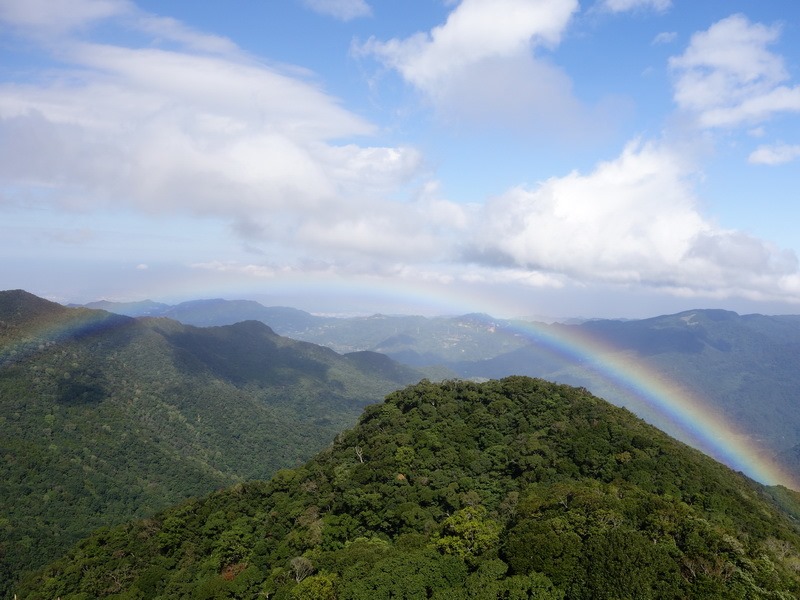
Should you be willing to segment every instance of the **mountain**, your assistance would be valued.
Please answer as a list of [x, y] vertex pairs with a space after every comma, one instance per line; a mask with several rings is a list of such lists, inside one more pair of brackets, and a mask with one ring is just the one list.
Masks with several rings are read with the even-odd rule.
[[285, 335], [301, 332], [311, 328], [322, 327], [327, 323], [334, 319], [316, 316], [304, 311], [287, 307], [267, 307], [257, 302], [246, 300], [201, 299], [183, 302], [175, 305], [154, 302], [150, 300], [123, 303], [104, 301], [93, 302], [81, 306], [88, 308], [101, 309], [118, 314], [134, 317], [148, 316], [157, 317], [167, 317], [185, 324], [202, 327], [228, 325], [249, 320], [261, 321], [280, 334]]
[[[597, 372], [593, 350], [577, 354], [558, 350], [558, 339], [588, 340], [619, 364], [629, 364], [632, 371], [644, 369], [687, 390], [711, 412], [717, 412], [768, 454], [777, 455], [782, 463], [800, 475], [800, 461], [791, 458], [787, 451], [800, 443], [800, 413], [796, 409], [800, 384], [800, 316], [739, 315], [733, 312], [707, 309], [635, 320], [586, 320], [571, 324], [559, 323], [548, 324], [499, 319], [483, 314], [442, 317], [372, 315], [368, 317], [338, 318], [316, 317], [307, 313], [291, 322], [268, 312], [285, 309], [268, 309], [256, 303], [247, 303], [254, 317], [262, 320], [284, 335], [324, 345], [341, 352], [368, 350], [379, 352], [407, 365], [426, 370], [433, 378], [463, 377], [481, 380], [519, 374], [583, 386], [665, 428], [674, 435], [685, 436], [637, 393], [632, 393], [622, 384]], [[196, 307], [213, 306], [196, 318], [231, 320], [237, 315], [236, 302], [218, 300], [197, 302]]]
[[[787, 453], [800, 442], [800, 412], [796, 410], [800, 385], [800, 316], [739, 315], [729, 311], [702, 309], [638, 320], [584, 320], [573, 324], [559, 323], [548, 324], [499, 319], [484, 314], [438, 317], [372, 315], [368, 317], [338, 318], [318, 317], [305, 313], [293, 320], [279, 316], [281, 310], [246, 302], [250, 315], [274, 327], [279, 333], [346, 352], [366, 350], [379, 352], [407, 365], [426, 370], [432, 378], [462, 377], [479, 380], [520, 374], [586, 387], [679, 436], [685, 435], [637, 393], [632, 393], [617, 381], [598, 374], [592, 350], [579, 354], [559, 351], [557, 339], [589, 340], [620, 364], [636, 365], [687, 390], [711, 412], [717, 412], [768, 454], [777, 455], [782, 463], [800, 475], [800, 462]], [[185, 303], [198, 309], [197, 319], [228, 321], [245, 314], [237, 302], [218, 300]]]
[[[362, 317], [322, 317], [289, 307], [267, 307], [255, 301], [214, 299], [204, 299], [185, 302], [175, 305], [160, 305], [160, 310], [149, 315], [168, 317], [186, 324], [201, 326], [212, 326], [233, 324], [245, 320], [257, 320], [266, 324], [279, 334], [329, 347], [341, 353], [368, 350], [384, 353], [411, 366], [433, 366], [464, 360], [478, 360], [510, 351], [527, 343], [523, 337], [512, 335], [497, 335], [498, 328], [509, 327], [505, 322], [483, 314], [474, 314], [455, 317], [428, 317], [408, 315], [386, 315], [378, 314]], [[153, 303], [112, 303], [103, 301], [86, 305], [130, 316], [143, 316], [142, 311]]]
[[[647, 369], [692, 391], [709, 409], [720, 413], [737, 428], [776, 454], [800, 443], [800, 413], [796, 410], [800, 385], [800, 316], [739, 315], [733, 312], [717, 310], [693, 310], [649, 319], [623, 321], [595, 320], [572, 326], [558, 324], [541, 328], [553, 339], [587, 339], [621, 363], [640, 364]], [[467, 361], [446, 365], [463, 377], [500, 377], [512, 374], [530, 375], [588, 387], [614, 401], [616, 396], [612, 382], [599, 382], [594, 364], [583, 365], [567, 354], [552, 351], [550, 345], [533, 340], [529, 345], [480, 361]], [[623, 404], [649, 420], [648, 407], [627, 397]]]
[[519, 376], [481, 384], [466, 382], [423, 383], [389, 394], [384, 403], [367, 407], [355, 428], [336, 437], [334, 444], [301, 467], [278, 471], [269, 482], [249, 482], [180, 504], [151, 518], [99, 531], [13, 590], [23, 598], [254, 598], [328, 600], [566, 598], [572, 599], [649, 598], [796, 598], [800, 593], [800, 531], [796, 518], [780, 509], [778, 503], [798, 505], [798, 494], [782, 488], [768, 489], [729, 469], [582, 389]]
[[86, 308], [101, 310], [132, 317], [153, 316], [161, 316], [171, 308], [170, 305], [149, 300], [134, 302], [115, 302], [102, 300], [82, 305]]
[[255, 320], [263, 322], [282, 334], [287, 334], [297, 331], [301, 331], [313, 326], [317, 326], [329, 320], [323, 317], [318, 317], [297, 309], [285, 307], [266, 307], [255, 301], [237, 300], [210, 299], [185, 302], [175, 305], [164, 311], [161, 315], [184, 323], [199, 326], [210, 326], [232, 324], [246, 320]]
[[132, 318], [84, 308], [67, 308], [19, 290], [0, 293], [0, 592], [21, 570], [46, 563], [95, 528], [147, 515], [181, 500], [247, 479], [266, 478], [280, 468], [300, 464], [345, 427], [353, 425], [364, 406], [379, 400], [388, 392], [420, 379], [420, 373], [372, 352], [341, 356], [328, 348], [283, 338], [261, 322], [251, 321], [221, 327], [197, 328], [163, 318]]

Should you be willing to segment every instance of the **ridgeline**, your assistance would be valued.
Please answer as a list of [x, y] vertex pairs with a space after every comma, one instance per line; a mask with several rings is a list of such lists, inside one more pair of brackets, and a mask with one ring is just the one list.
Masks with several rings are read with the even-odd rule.
[[25, 570], [45, 565], [96, 528], [147, 516], [189, 497], [201, 495], [245, 480], [269, 478], [277, 469], [302, 464], [345, 427], [353, 426], [364, 406], [378, 401], [389, 392], [421, 378], [421, 374], [369, 351], [343, 356], [327, 348], [283, 338], [258, 321], [222, 327], [196, 328], [165, 319], [137, 319], [84, 308], [67, 308], [21, 291], [0, 292], [0, 598]]

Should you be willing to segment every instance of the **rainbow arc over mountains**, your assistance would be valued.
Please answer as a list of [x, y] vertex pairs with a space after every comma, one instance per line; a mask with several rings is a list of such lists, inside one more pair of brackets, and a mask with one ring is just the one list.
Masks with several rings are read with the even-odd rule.
[[[663, 374], [628, 352], [622, 352], [603, 341], [573, 327], [557, 327], [534, 323], [517, 324], [515, 329], [553, 352], [568, 357], [615, 388], [621, 388], [659, 416], [657, 425], [672, 435], [718, 460], [731, 468], [767, 485], [781, 484], [800, 491], [800, 478], [778, 464], [767, 450], [761, 447], [748, 435], [739, 430], [717, 410], [709, 406], [693, 392]], [[611, 402], [615, 399], [606, 397]]]
[[[737, 471], [767, 485], [779, 484], [800, 491], [800, 478], [779, 465], [765, 449], [760, 447], [751, 437], [735, 428], [722, 414], [708, 406], [695, 394], [630, 354], [615, 349], [605, 342], [590, 336], [573, 327], [557, 327], [540, 323], [516, 321], [512, 333], [525, 336], [548, 351], [569, 359], [580, 365], [584, 372], [590, 372], [608, 387], [622, 390], [658, 416], [656, 425], [688, 444], [695, 447]], [[89, 335], [111, 328], [125, 326], [128, 319], [91, 319], [84, 313], [76, 318], [53, 325], [45, 325], [29, 335], [42, 343], [61, 341], [76, 336]], [[38, 351], [39, 345], [30, 341], [26, 344], [7, 345], [0, 353], [0, 359], [19, 361]], [[620, 405], [619, 399], [606, 396], [607, 400]]]

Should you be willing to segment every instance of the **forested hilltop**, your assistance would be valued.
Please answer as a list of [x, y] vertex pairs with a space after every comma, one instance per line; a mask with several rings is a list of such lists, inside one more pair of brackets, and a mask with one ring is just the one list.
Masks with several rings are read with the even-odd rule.
[[367, 407], [356, 427], [337, 436], [333, 445], [300, 468], [279, 471], [269, 482], [244, 483], [200, 499], [193, 499], [148, 519], [97, 532], [14, 590], [24, 599], [254, 598], [327, 600], [568, 598], [573, 599], [634, 598], [795, 598], [800, 596], [800, 534], [796, 521], [777, 507], [766, 489], [582, 389], [520, 376], [479, 384], [466, 382], [422, 383], [388, 395], [384, 403]]
[[134, 319], [96, 310], [67, 308], [21, 291], [0, 292], [0, 598], [22, 571], [48, 563], [96, 528], [146, 516], [188, 497], [200, 495], [248, 479], [267, 478], [280, 468], [299, 465], [327, 444], [339, 431], [354, 424], [365, 405], [379, 401], [389, 392], [421, 378], [417, 372], [369, 351], [343, 356], [327, 348], [283, 338], [258, 321], [223, 327], [195, 328], [166, 319]]

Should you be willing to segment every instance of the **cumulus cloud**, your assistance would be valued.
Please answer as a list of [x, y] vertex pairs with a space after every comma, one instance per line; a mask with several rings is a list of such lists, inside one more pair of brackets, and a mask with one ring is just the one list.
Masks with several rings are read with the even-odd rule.
[[679, 107], [696, 115], [698, 123], [704, 127], [733, 127], [761, 122], [778, 113], [800, 111], [800, 86], [785, 85], [789, 76], [782, 57], [770, 51], [769, 46], [778, 40], [781, 32], [779, 27], [750, 22], [744, 15], [736, 14], [715, 23], [707, 30], [694, 34], [687, 49], [682, 55], [670, 58], [669, 63], [675, 77], [675, 100]]
[[357, 18], [371, 15], [371, 9], [365, 0], [302, 0], [303, 4], [312, 10], [321, 14], [333, 17], [343, 21], [348, 21]]
[[562, 275], [576, 281], [622, 284], [640, 284], [667, 289], [744, 295], [769, 292], [779, 296], [788, 294], [785, 283], [797, 274], [797, 258], [743, 232], [720, 229], [698, 212], [693, 190], [694, 171], [681, 152], [665, 144], [631, 142], [617, 159], [601, 163], [589, 174], [574, 172], [563, 177], [550, 179], [533, 188], [516, 187], [488, 203], [481, 218], [482, 227], [466, 257], [482, 264], [526, 269], [532, 272]]
[[378, 40], [374, 38], [353, 47], [356, 56], [371, 56], [397, 72], [435, 106], [441, 115], [449, 119], [463, 119], [510, 125], [533, 121], [539, 125], [550, 123], [555, 119], [562, 126], [579, 116], [582, 124], [586, 116], [580, 113], [585, 110], [574, 97], [570, 79], [562, 70], [535, 54], [536, 49], [557, 47], [572, 17], [579, 8], [577, 0], [463, 0], [450, 14], [444, 24], [404, 39]]
[[600, 7], [605, 10], [616, 13], [638, 10], [653, 10], [657, 12], [665, 12], [671, 8], [672, 4], [672, 0], [601, 0]]
[[792, 145], [781, 143], [770, 145], [764, 145], [760, 146], [749, 155], [748, 160], [751, 164], [779, 165], [791, 162], [800, 157], [800, 145]]

